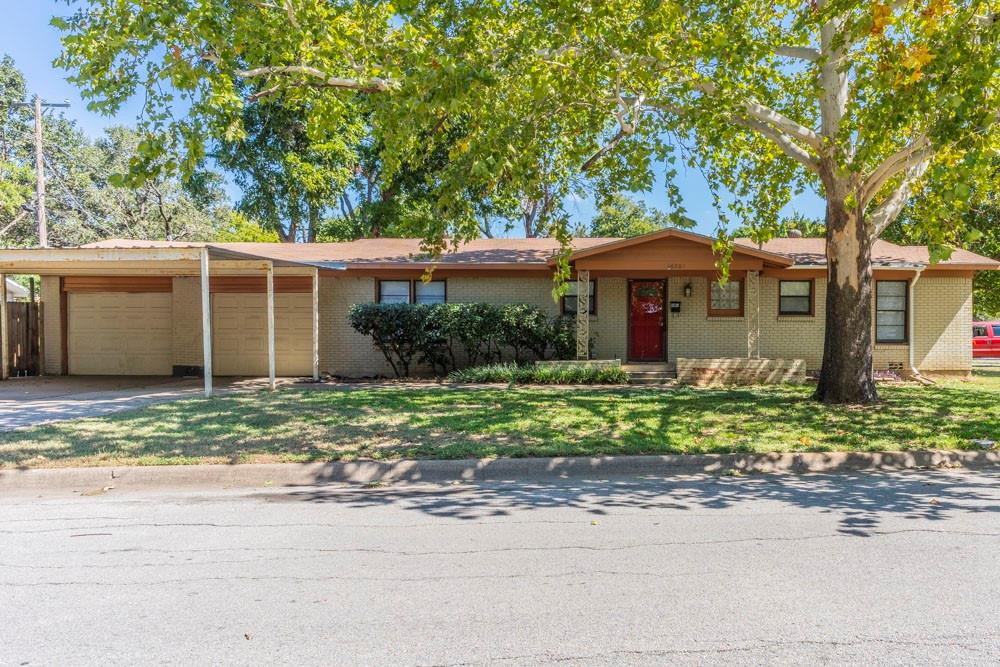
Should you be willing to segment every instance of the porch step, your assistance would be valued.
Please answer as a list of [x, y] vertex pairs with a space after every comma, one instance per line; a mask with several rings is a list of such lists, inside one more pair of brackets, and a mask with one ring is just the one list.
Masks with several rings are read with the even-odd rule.
[[643, 385], [652, 385], [670, 383], [677, 378], [676, 367], [671, 364], [627, 364], [622, 367], [630, 373], [630, 384]]
[[635, 385], [649, 385], [668, 384], [673, 382], [677, 376], [676, 372], [664, 372], [660, 373], [649, 373], [631, 374], [629, 383]]

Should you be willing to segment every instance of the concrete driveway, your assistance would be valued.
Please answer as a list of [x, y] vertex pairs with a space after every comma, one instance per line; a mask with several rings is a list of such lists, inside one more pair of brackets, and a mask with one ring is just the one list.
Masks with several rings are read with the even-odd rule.
[[202, 381], [196, 378], [153, 377], [39, 377], [13, 378], [0, 384], [0, 431], [81, 417], [96, 416], [132, 409], [155, 403], [170, 401], [199, 395], [203, 387]]

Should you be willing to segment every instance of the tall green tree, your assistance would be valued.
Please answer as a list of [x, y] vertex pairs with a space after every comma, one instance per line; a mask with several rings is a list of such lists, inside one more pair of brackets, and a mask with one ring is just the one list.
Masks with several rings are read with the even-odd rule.
[[127, 182], [124, 177], [134, 156], [142, 150], [142, 137], [135, 129], [122, 126], [110, 127], [85, 152], [85, 160], [75, 165], [57, 185], [63, 188], [74, 188], [77, 192], [65, 193], [77, 205], [73, 212], [79, 221], [81, 241], [87, 238], [105, 238], [109, 236], [126, 238], [183, 241], [212, 239], [230, 214], [229, 199], [224, 189], [221, 174], [207, 169], [197, 169], [186, 181], [162, 169], [137, 182]]
[[[982, 255], [1000, 260], [1000, 160], [994, 160], [994, 176], [986, 186], [986, 192], [975, 198], [977, 203], [966, 210], [960, 225], [956, 226], [944, 239], [952, 247], [962, 247]], [[1000, 319], [1000, 272], [984, 271], [976, 274], [973, 281], [973, 305], [975, 317], [982, 319]], [[923, 245], [940, 241], [940, 237], [929, 235], [922, 221], [908, 210], [885, 231], [884, 238], [895, 243], [913, 245]]]
[[[147, 128], [163, 138], [133, 164], [139, 173], [172, 147], [185, 156], [175, 166], [190, 173], [203, 157], [208, 136], [241, 136], [240, 114], [248, 101], [235, 93], [241, 80], [314, 109], [310, 122], [336, 128], [359, 94], [372, 103], [372, 125], [384, 148], [381, 161], [387, 178], [427, 150], [427, 135], [461, 126], [462, 132], [434, 184], [436, 215], [425, 222], [424, 242], [432, 252], [481, 233], [466, 195], [469, 188], [488, 194], [540, 190], [543, 183], [563, 189], [583, 170], [617, 190], [642, 191], [652, 186], [654, 171], [664, 170], [671, 188], [677, 159], [704, 172], [717, 194], [721, 251], [731, 246], [725, 229], [731, 219], [752, 220], [762, 239], [776, 230], [780, 211], [795, 192], [814, 188], [825, 198], [828, 271], [824, 360], [816, 397], [822, 401], [870, 403], [878, 399], [872, 371], [872, 244], [920, 191], [920, 218], [940, 258], [944, 227], [970, 207], [998, 141], [1000, 34], [994, 9], [987, 0], [929, 0], [895, 3], [872, 0], [649, 2], [614, 0], [561, 2], [429, 0], [398, 3], [301, 0], [267, 4], [222, 0], [132, 4], [108, 0], [92, 0], [58, 25], [65, 29], [62, 63], [98, 109], [111, 113], [137, 91], [147, 99]], [[184, 116], [171, 116], [167, 111], [178, 91], [191, 101]], [[554, 212], [553, 235], [568, 244], [568, 221]], [[735, 195], [731, 204], [722, 206], [724, 189]], [[668, 188], [674, 207], [681, 193]]]
[[657, 209], [651, 209], [641, 200], [637, 201], [621, 193], [616, 193], [602, 202], [590, 225], [589, 235], [593, 237], [615, 237], [622, 238], [638, 236], [659, 230], [669, 226], [685, 228], [692, 228], [696, 222], [685, 217], [673, 216]]
[[[216, 227], [228, 216], [228, 203], [219, 174], [196, 168], [185, 181], [169, 171], [161, 168], [127, 184], [122, 176], [130, 171], [130, 162], [145, 149], [141, 135], [134, 129], [122, 126], [109, 128], [95, 141], [86, 136], [74, 122], [59, 114], [43, 115], [44, 156], [47, 187], [46, 207], [51, 245], [70, 246], [113, 237], [176, 240], [208, 240], [215, 235]], [[35, 246], [38, 242], [35, 214], [35, 166], [32, 111], [22, 103], [29, 102], [24, 77], [10, 57], [0, 59], [0, 243], [9, 246]]]
[[23, 103], [27, 101], [27, 91], [24, 77], [11, 58], [5, 54], [0, 60], [0, 241], [10, 237], [11, 230], [26, 221], [33, 210], [34, 186], [34, 176], [30, 162], [32, 139], [32, 116], [30, 111]]
[[798, 213], [780, 218], [776, 225], [765, 233], [760, 228], [747, 225], [740, 226], [732, 233], [735, 238], [747, 238], [760, 243], [774, 237], [789, 237], [793, 231], [800, 233], [802, 237], [813, 238], [826, 237], [826, 228], [822, 221]]
[[262, 95], [260, 103], [244, 106], [241, 118], [242, 133], [238, 137], [217, 142], [215, 154], [218, 163], [232, 174], [243, 192], [237, 206], [240, 211], [276, 233], [282, 242], [315, 241], [322, 222], [331, 214], [332, 208], [343, 195], [353, 177], [358, 158], [357, 148], [364, 128], [357, 113], [345, 115], [345, 122], [330, 132], [324, 132], [322, 127], [309, 128], [311, 110], [267, 99], [266, 91], [258, 91], [246, 95]]

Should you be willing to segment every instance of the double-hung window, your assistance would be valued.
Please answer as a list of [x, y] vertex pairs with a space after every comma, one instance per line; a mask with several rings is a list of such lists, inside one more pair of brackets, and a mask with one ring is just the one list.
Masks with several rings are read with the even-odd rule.
[[432, 305], [445, 303], [446, 299], [446, 284], [444, 280], [434, 280], [427, 282], [417, 279], [414, 283], [414, 297], [415, 303]]
[[876, 282], [876, 343], [907, 343], [908, 282], [903, 280], [881, 280]]
[[814, 313], [813, 304], [813, 288], [814, 282], [810, 280], [798, 281], [791, 281], [781, 280], [779, 284], [779, 315], [810, 315]]
[[402, 303], [433, 304], [442, 304], [446, 302], [446, 282], [442, 280], [434, 280], [427, 282], [419, 280], [379, 280], [378, 285], [378, 303]]

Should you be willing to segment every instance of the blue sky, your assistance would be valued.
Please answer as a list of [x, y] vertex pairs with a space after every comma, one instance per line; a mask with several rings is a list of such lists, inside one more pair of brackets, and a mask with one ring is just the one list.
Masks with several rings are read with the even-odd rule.
[[[53, 0], [0, 0], [0, 49], [14, 58], [18, 67], [24, 72], [31, 92], [40, 94], [48, 101], [68, 100], [72, 106], [64, 113], [69, 117], [75, 119], [87, 134], [97, 136], [106, 126], [133, 123], [138, 111], [138, 104], [134, 101], [124, 107], [116, 117], [107, 117], [88, 111], [76, 88], [65, 80], [65, 73], [53, 67], [52, 62], [60, 51], [59, 32], [49, 24], [50, 17], [69, 13], [66, 3]], [[682, 171], [679, 175], [678, 184], [682, 191], [689, 216], [698, 222], [698, 231], [711, 234], [717, 221], [708, 189], [703, 178], [695, 171]], [[813, 193], [806, 193], [796, 198], [787, 208], [786, 213], [798, 212], [811, 217], [823, 218], [823, 201]], [[593, 201], [571, 201], [568, 206], [575, 222], [587, 222], [595, 211]], [[651, 192], [635, 194], [653, 206], [666, 209], [666, 198], [660, 182]], [[238, 197], [238, 191], [231, 187], [231, 194]]]

